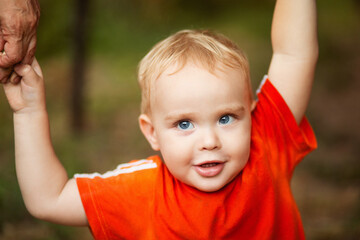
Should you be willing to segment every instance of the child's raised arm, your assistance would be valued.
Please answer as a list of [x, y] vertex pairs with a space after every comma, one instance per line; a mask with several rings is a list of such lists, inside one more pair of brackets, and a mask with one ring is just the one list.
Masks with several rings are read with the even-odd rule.
[[67, 174], [54, 152], [50, 137], [48, 115], [46, 109], [44, 83], [40, 67], [35, 59], [32, 65], [24, 65], [15, 67], [16, 73], [23, 78], [20, 83], [16, 84], [8, 83], [4, 84], [5, 93], [9, 103], [14, 113], [15, 148], [16, 168], [18, 180], [24, 201], [27, 208], [31, 214], [38, 218], [62, 224], [71, 225], [86, 225], [87, 221], [77, 188], [75, 180], [68, 180]]
[[300, 122], [304, 115], [310, 96], [318, 54], [317, 29], [316, 6], [316, 0], [277, 0], [273, 19], [271, 36], [273, 49], [273, 54], [268, 74], [270, 80], [284, 98], [298, 123]]

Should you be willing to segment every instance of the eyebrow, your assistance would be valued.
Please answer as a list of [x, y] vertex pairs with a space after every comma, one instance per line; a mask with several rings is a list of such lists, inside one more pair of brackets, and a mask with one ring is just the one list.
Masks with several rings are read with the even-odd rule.
[[243, 105], [237, 104], [231, 104], [222, 108], [219, 108], [219, 112], [228, 113], [237, 112], [235, 113], [239, 112], [243, 112], [245, 111], [245, 107]]
[[170, 121], [174, 121], [184, 119], [191, 119], [193, 115], [197, 114], [196, 113], [188, 111], [180, 112], [174, 111], [169, 113], [165, 116], [165, 120], [166, 122]]

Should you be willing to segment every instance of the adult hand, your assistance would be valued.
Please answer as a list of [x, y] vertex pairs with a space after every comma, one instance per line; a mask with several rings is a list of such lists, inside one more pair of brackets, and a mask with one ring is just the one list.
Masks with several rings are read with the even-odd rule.
[[38, 0], [0, 0], [0, 79], [0, 83], [5, 83], [9, 81], [13, 83], [18, 83], [21, 78], [13, 71], [14, 65], [20, 63], [27, 64], [31, 64], [34, 57], [36, 46], [36, 30], [40, 16], [40, 8]]

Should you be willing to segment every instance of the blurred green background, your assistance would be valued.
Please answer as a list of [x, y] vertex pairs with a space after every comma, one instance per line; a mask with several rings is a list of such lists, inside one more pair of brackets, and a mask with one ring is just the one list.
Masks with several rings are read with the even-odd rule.
[[[209, 28], [226, 35], [239, 44], [250, 60], [254, 90], [266, 72], [271, 58], [270, 29], [274, 1], [266, 0], [251, 1], [215, 0], [89, 0], [88, 14], [86, 18], [85, 55], [84, 111], [84, 121], [82, 131], [75, 131], [71, 126], [71, 104], [74, 58], [74, 23], [76, 18], [75, 1], [66, 0], [40, 1], [42, 15], [38, 31], [38, 44], [37, 57], [43, 69], [46, 82], [48, 111], [50, 116], [52, 137], [57, 154], [67, 169], [69, 176], [81, 172], [102, 172], [115, 168], [118, 163], [148, 156], [153, 153], [139, 131], [137, 124], [140, 96], [136, 80], [137, 63], [155, 43], [172, 33], [185, 28]], [[307, 157], [297, 168], [292, 183], [293, 189], [302, 217], [307, 239], [360, 239], [360, 36], [360, 0], [318, 0], [320, 57], [310, 104], [307, 115], [318, 137], [319, 148]], [[64, 227], [36, 220], [28, 214], [22, 201], [15, 174], [12, 115], [3, 93], [0, 92], [0, 239], [92, 239], [87, 228]]]

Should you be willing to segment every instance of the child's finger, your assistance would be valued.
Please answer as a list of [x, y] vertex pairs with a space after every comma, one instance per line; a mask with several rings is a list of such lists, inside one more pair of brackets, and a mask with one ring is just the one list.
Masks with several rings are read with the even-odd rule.
[[36, 58], [34, 56], [34, 58], [31, 65], [37, 74], [42, 78], [43, 76], [41, 68]]
[[12, 84], [16, 84], [20, 82], [21, 78], [22, 77], [20, 77], [15, 73], [17, 72], [12, 72], [12, 73], [9, 79], [11, 80], [9, 80]]
[[[34, 70], [38, 76], [42, 77], [42, 72], [40, 67], [36, 59], [34, 58], [31, 65]], [[21, 78], [15, 71], [13, 72], [12, 73], [10, 77], [9, 80], [12, 84], [18, 84], [20, 82]]]
[[14, 71], [21, 77], [23, 82], [30, 86], [34, 86], [40, 79], [40, 77], [30, 65], [26, 64], [19, 64], [14, 67]]

